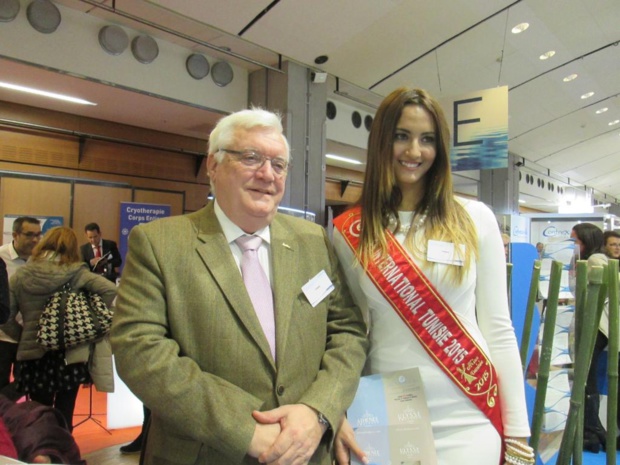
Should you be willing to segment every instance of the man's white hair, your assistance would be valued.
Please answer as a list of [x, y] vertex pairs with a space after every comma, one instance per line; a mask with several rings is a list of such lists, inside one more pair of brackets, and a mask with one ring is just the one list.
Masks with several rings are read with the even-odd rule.
[[288, 160], [290, 150], [288, 142], [283, 133], [283, 128], [280, 115], [264, 109], [256, 107], [239, 111], [231, 114], [221, 119], [212, 131], [209, 138], [208, 153], [214, 155], [218, 163], [222, 161], [224, 154], [219, 150], [229, 147], [233, 142], [236, 128], [251, 129], [256, 127], [271, 128], [281, 134], [286, 148], [286, 155]]

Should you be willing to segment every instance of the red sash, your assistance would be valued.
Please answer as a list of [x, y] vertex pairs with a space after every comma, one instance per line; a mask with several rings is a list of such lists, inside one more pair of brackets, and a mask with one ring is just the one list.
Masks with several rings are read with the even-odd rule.
[[[386, 257], [377, 257], [368, 264], [367, 275], [405, 323], [427, 352], [469, 399], [487, 416], [502, 438], [503, 434], [496, 373], [489, 359], [462, 325], [452, 310], [394, 237], [390, 231], [387, 231], [388, 253]], [[358, 248], [361, 223], [361, 213], [358, 206], [335, 219], [334, 224], [359, 259]]]

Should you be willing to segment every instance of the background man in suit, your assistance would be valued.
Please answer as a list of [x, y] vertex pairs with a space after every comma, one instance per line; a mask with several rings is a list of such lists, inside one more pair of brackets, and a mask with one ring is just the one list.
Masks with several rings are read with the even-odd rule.
[[[127, 385], [152, 411], [143, 457], [146, 465], [205, 464], [229, 465], [266, 463], [291, 464], [331, 464], [330, 449], [334, 431], [355, 393], [367, 349], [366, 330], [360, 311], [353, 303], [323, 227], [276, 212], [284, 191], [290, 151], [278, 115], [256, 108], [235, 113], [222, 119], [210, 135], [207, 167], [216, 200], [197, 212], [138, 225], [130, 234], [127, 261], [119, 291], [111, 338], [118, 372]], [[257, 254], [269, 280], [264, 300], [274, 299], [270, 315], [259, 317], [242, 276], [246, 259], [236, 239], [249, 234], [263, 238]], [[317, 276], [317, 286], [304, 292], [301, 288]]]
[[109, 280], [115, 283], [118, 275], [119, 268], [122, 263], [122, 259], [119, 251], [116, 242], [110, 240], [102, 239], [100, 228], [97, 223], [90, 223], [85, 226], [85, 234], [89, 242], [81, 246], [81, 253], [84, 260], [89, 266], [92, 271], [104, 276]]

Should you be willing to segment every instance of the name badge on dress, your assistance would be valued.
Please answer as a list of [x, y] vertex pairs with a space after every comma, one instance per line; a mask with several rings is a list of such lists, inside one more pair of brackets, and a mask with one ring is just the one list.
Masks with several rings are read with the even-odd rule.
[[454, 243], [434, 240], [429, 240], [427, 248], [427, 261], [450, 265], [463, 266], [463, 259], [458, 257], [464, 257], [465, 251], [465, 245], [462, 244], [459, 246], [460, 250], [460, 255], [456, 256]]
[[302, 290], [306, 296], [310, 304], [315, 307], [334, 290], [334, 286], [324, 269], [314, 277], [307, 282], [302, 288]]

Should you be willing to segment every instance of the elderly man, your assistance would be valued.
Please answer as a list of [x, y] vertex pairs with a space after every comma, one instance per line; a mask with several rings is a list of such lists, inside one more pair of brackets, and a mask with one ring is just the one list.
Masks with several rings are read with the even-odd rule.
[[276, 212], [283, 195], [289, 161], [289, 150], [278, 115], [254, 108], [235, 113], [222, 119], [210, 135], [207, 167], [216, 200], [195, 213], [151, 222], [134, 228], [129, 239], [129, 249], [111, 335], [118, 371], [131, 390], [153, 411], [143, 452], [146, 465], [192, 464], [330, 464], [333, 433], [355, 393], [367, 348], [366, 329], [359, 309], [353, 303], [323, 227]]

